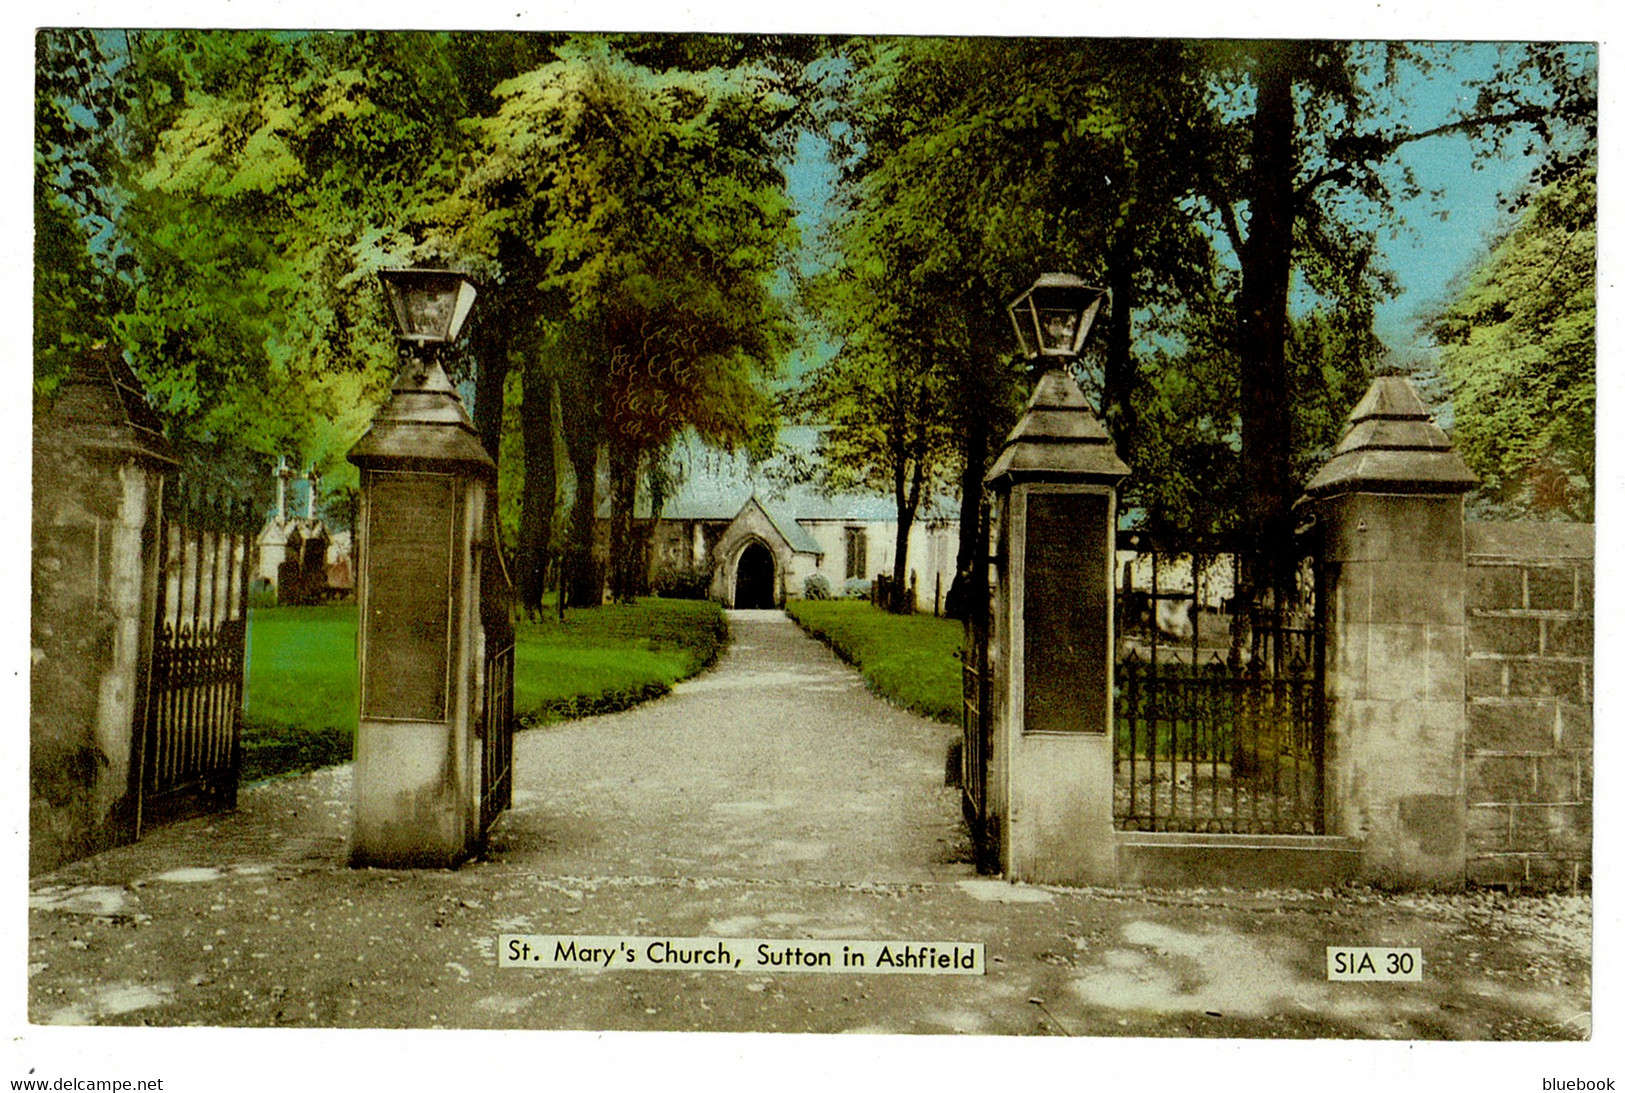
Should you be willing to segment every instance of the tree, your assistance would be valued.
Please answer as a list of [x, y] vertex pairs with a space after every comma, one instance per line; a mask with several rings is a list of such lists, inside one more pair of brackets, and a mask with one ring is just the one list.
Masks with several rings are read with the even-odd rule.
[[894, 598], [885, 605], [893, 611], [913, 610], [907, 598], [908, 548], [912, 528], [921, 510], [949, 489], [957, 450], [945, 387], [949, 379], [929, 351], [881, 336], [849, 341], [832, 360], [810, 373], [788, 404], [793, 415], [804, 421], [821, 424], [815, 451], [820, 486], [832, 493], [858, 489], [891, 494], [897, 518], [891, 589]]
[[[105, 316], [178, 437], [253, 475], [267, 456], [292, 452], [321, 467], [330, 488], [356, 485], [343, 455], [385, 393], [394, 363], [393, 334], [371, 275], [381, 265], [454, 263], [483, 282], [470, 340], [449, 362], [454, 378], [474, 377], [476, 426], [507, 477], [517, 465], [501, 456], [510, 366], [519, 365], [527, 412], [513, 418], [523, 445], [528, 518], [519, 519], [521, 593], [538, 604], [554, 527], [556, 430], [562, 427], [575, 472], [577, 559], [590, 557], [598, 445], [608, 439], [623, 530], [638, 476], [676, 428], [694, 427], [721, 445], [760, 444], [773, 407], [759, 384], [778, 356], [784, 326], [768, 282], [792, 237], [780, 170], [802, 68], [817, 47], [816, 39], [630, 35], [575, 38], [570, 64], [555, 64], [564, 35], [184, 31], [42, 36], [37, 201], [40, 224], [40, 377], [49, 385], [52, 345], [69, 341], [71, 324]], [[96, 262], [120, 258], [116, 308], [81, 302]], [[108, 193], [105, 243], [87, 201]], [[590, 112], [602, 105], [627, 126], [605, 129]], [[639, 583], [631, 566], [617, 580], [620, 596]]]
[[393, 332], [371, 274], [382, 266], [416, 261], [426, 213], [454, 175], [461, 96], [440, 35], [219, 32], [131, 32], [123, 76], [135, 105], [125, 114], [122, 140], [129, 163], [119, 227], [129, 258], [130, 302], [117, 324], [135, 368], [180, 438], [217, 454], [246, 453], [243, 474], [262, 470], [269, 457], [288, 452], [319, 468], [329, 490], [353, 491], [357, 475], [343, 457], [387, 390], [395, 361]]
[[[1188, 45], [1175, 42], [905, 40], [850, 43], [851, 99], [833, 118], [845, 159], [846, 206], [836, 237], [842, 255], [826, 287], [812, 296], [837, 340], [887, 333], [901, 353], [927, 353], [941, 374], [939, 409], [959, 438], [961, 520], [960, 573], [973, 590], [986, 584], [971, 571], [987, 553], [980, 497], [992, 440], [1007, 430], [1021, 401], [1021, 372], [1009, 365], [1013, 345], [1003, 302], [1045, 270], [1070, 268], [1103, 278], [1114, 300], [1092, 363], [1104, 417], [1126, 455], [1136, 451], [1139, 373], [1133, 347], [1205, 284], [1212, 270], [1211, 248], [1186, 209], [1179, 171], [1203, 118], [1203, 88]], [[949, 596], [956, 614], [962, 597]]]
[[1537, 190], [1517, 223], [1468, 276], [1453, 302], [1431, 323], [1452, 397], [1455, 444], [1481, 481], [1480, 493], [1490, 511], [1591, 521], [1595, 510], [1596, 335], [1595, 327], [1597, 175], [1588, 170], [1553, 182]]
[[576, 514], [567, 566], [578, 577], [590, 568], [594, 451], [602, 438], [610, 466], [612, 594], [632, 596], [644, 579], [629, 531], [639, 474], [679, 430], [692, 427], [708, 442], [732, 448], [754, 440], [773, 409], [759, 381], [773, 371], [783, 342], [783, 316], [769, 283], [794, 235], [772, 141], [795, 105], [766, 68], [656, 73], [628, 62], [602, 40], [577, 40], [559, 49], [559, 59], [500, 85], [501, 108], [478, 126], [488, 158], [478, 173], [486, 186], [521, 178], [522, 201], [495, 212], [520, 231], [539, 260], [537, 290], [546, 307], [549, 353], [558, 361], [566, 439], [576, 474]]
[[[1425, 74], [1451, 65], [1463, 47], [1299, 41], [1218, 44], [1208, 58], [1221, 91], [1210, 153], [1198, 162], [1200, 190], [1240, 265], [1236, 354], [1245, 373], [1241, 391], [1241, 467], [1247, 522], [1266, 537], [1270, 557], [1286, 552], [1291, 535], [1291, 509], [1302, 481], [1293, 473], [1292, 443], [1304, 433], [1294, 419], [1298, 389], [1288, 357], [1292, 273], [1302, 271], [1320, 295], [1358, 302], [1386, 291], [1383, 274], [1373, 260], [1372, 232], [1392, 212], [1396, 196], [1416, 193], [1415, 181], [1392, 164], [1393, 152], [1406, 145], [1447, 134], [1467, 134], [1492, 153], [1517, 140], [1545, 151], [1550, 169], [1563, 170], [1595, 149], [1595, 53], [1552, 45], [1504, 46], [1490, 74], [1471, 83], [1478, 95], [1439, 124], [1416, 128], [1395, 92], [1409, 73]], [[1281, 567], [1267, 560], [1262, 580]]]

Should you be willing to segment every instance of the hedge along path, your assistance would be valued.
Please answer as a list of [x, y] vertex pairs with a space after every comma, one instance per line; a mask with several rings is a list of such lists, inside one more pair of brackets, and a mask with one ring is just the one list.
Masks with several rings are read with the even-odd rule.
[[531, 727], [568, 719], [620, 711], [668, 694], [673, 684], [711, 666], [728, 642], [728, 628], [721, 609], [709, 601], [645, 599], [633, 604], [616, 604], [567, 612], [564, 618], [521, 624], [516, 628], [515, 711], [523, 726]]
[[878, 694], [906, 708], [945, 723], [958, 725], [962, 705], [960, 652], [963, 642], [962, 623], [925, 614], [894, 615], [861, 600], [795, 601], [786, 610], [801, 626], [829, 645], [842, 660], [855, 666]]
[[889, 705], [869, 692], [860, 676], [778, 611], [730, 611], [731, 643], [712, 671], [674, 686], [669, 696], [625, 712], [520, 733], [515, 740], [515, 806], [494, 828], [488, 856], [551, 875], [777, 879], [837, 882], [919, 882], [972, 876], [956, 791], [944, 786], [944, 756], [955, 729]]

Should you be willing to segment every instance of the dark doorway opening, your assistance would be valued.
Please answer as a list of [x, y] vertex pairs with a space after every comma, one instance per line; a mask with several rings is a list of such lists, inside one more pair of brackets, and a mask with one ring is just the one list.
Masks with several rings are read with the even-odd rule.
[[763, 544], [753, 542], [745, 547], [738, 558], [734, 606], [741, 609], [767, 609], [775, 607], [775, 564], [771, 553]]

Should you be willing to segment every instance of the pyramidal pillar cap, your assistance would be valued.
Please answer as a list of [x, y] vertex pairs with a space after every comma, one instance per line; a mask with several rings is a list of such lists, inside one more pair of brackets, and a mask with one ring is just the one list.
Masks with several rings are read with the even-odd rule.
[[162, 422], [147, 402], [144, 388], [118, 349], [98, 342], [82, 352], [61, 384], [49, 418], [55, 427], [89, 449], [139, 460], [162, 468], [178, 464], [173, 447], [164, 435]]
[[1130, 471], [1068, 369], [1052, 367], [1041, 375], [1023, 414], [1005, 441], [1004, 447], [985, 480], [989, 488], [998, 490], [1029, 481], [1088, 483], [1116, 486]]
[[380, 408], [368, 430], [348, 453], [348, 460], [363, 468], [432, 469], [436, 465], [449, 465], [493, 476], [497, 466], [485, 449], [463, 405], [437, 357], [412, 355], [405, 358], [398, 372], [388, 401]]
[[1411, 383], [1403, 375], [1378, 376], [1349, 417], [1349, 425], [1327, 461], [1304, 489], [1310, 499], [1354, 492], [1437, 494], [1462, 494], [1472, 489], [1479, 482], [1424, 406]]

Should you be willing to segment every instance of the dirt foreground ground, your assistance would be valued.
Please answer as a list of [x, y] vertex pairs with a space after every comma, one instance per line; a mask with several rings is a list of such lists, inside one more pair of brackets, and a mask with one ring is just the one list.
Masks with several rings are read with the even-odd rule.
[[[1323, 892], [1091, 889], [1018, 886], [974, 874], [958, 816], [957, 791], [943, 786], [944, 750], [954, 730], [898, 711], [869, 696], [859, 678], [777, 613], [735, 613], [733, 647], [715, 669], [636, 711], [524, 732], [516, 744], [516, 808], [499, 823], [486, 856], [455, 871], [351, 870], [344, 855], [351, 810], [349, 767], [244, 789], [236, 813], [186, 822], [30, 882], [26, 1025], [13, 1039], [13, 1070], [62, 1042], [56, 1026], [147, 1026], [942, 1034], [1044, 1037], [1570, 1042], [1592, 1036], [1591, 902], [1589, 896], [1385, 895], [1362, 889]], [[983, 975], [524, 969], [498, 966], [498, 937], [505, 934], [981, 943]], [[1327, 946], [1420, 948], [1425, 968], [1420, 982], [1329, 982]], [[1538, 1074], [1599, 1077], [1565, 1065], [1597, 1056], [1570, 1048], [1506, 1087], [1540, 1089]], [[673, 1041], [611, 1038], [635, 1051]], [[837, 1054], [811, 1049], [808, 1074]], [[255, 1048], [274, 1068], [280, 1040]], [[60, 1056], [41, 1075], [68, 1074]], [[720, 1037], [711, 1046], [761, 1043]]]

